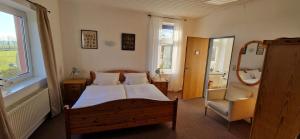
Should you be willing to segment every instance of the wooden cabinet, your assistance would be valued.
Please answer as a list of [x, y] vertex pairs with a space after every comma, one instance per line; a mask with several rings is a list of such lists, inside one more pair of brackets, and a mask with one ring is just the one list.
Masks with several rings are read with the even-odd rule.
[[64, 94], [63, 92], [64, 103], [68, 105], [70, 105], [72, 106], [77, 100], [80, 96], [84, 90], [86, 85], [86, 80], [84, 79], [68, 79], [70, 80], [66, 80], [63, 82], [63, 86]]
[[163, 93], [167, 96], [168, 90], [168, 81], [165, 79], [152, 79], [152, 81], [151, 81], [153, 85], [154, 85]]
[[251, 132], [251, 139], [295, 139], [300, 133], [300, 38], [296, 38], [292, 39], [285, 38], [283, 39], [279, 39], [272, 41], [264, 41], [264, 43], [267, 47], [266, 56], [258, 96], [255, 113], [254, 119]]

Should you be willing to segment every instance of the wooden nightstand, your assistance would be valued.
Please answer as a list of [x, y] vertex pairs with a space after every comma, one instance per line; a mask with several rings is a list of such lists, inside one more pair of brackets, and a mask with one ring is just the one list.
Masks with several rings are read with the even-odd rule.
[[168, 80], [161, 78], [162, 79], [157, 78], [153, 78], [152, 80], [151, 78], [151, 83], [157, 87], [163, 94], [167, 96], [168, 92]]
[[86, 79], [67, 79], [69, 80], [64, 80], [63, 83], [63, 88], [64, 92], [63, 96], [64, 100], [64, 103], [71, 106], [75, 103], [80, 96], [84, 90], [86, 86]]

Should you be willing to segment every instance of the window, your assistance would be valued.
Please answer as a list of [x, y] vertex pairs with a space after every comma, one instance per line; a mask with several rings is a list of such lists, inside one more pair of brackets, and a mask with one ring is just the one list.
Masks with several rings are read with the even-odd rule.
[[0, 78], [10, 80], [14, 80], [26, 77], [31, 76], [31, 69], [30, 65], [28, 45], [26, 29], [26, 22], [25, 13], [12, 9], [13, 12], [3, 11], [2, 12], [0, 8], [0, 63]]
[[158, 62], [158, 66], [165, 72], [169, 72], [172, 70], [173, 64], [173, 56], [174, 38], [174, 24], [170, 23], [163, 23], [161, 26], [161, 30], [159, 36], [159, 48], [158, 57], [159, 55]]

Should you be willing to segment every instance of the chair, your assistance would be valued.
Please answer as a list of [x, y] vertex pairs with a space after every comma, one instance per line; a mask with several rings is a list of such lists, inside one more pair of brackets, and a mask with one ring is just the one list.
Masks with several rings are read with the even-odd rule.
[[205, 117], [207, 113], [207, 109], [210, 109], [228, 121], [228, 129], [230, 129], [230, 124], [233, 120], [234, 121], [251, 118], [250, 119], [252, 124], [252, 118], [254, 114], [255, 107], [258, 88], [259, 87], [251, 87], [238, 83], [233, 83], [227, 88], [229, 89], [209, 89], [207, 92], [205, 99]]

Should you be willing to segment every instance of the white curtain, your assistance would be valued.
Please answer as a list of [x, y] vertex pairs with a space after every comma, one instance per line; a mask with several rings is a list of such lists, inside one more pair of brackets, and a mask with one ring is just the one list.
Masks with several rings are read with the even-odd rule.
[[186, 48], [183, 40], [184, 40], [183, 36], [184, 38], [183, 32], [184, 34], [183, 25], [183, 21], [179, 20], [174, 20], [172, 21], [174, 24], [174, 41], [173, 56], [174, 54], [172, 61], [172, 73], [167, 76], [167, 77], [169, 81], [169, 90], [172, 91], [178, 91], [182, 90], [183, 80], [184, 67], [185, 57], [185, 48]]
[[158, 17], [152, 17], [150, 18], [149, 29], [148, 47], [148, 69], [150, 72], [151, 76], [153, 76], [155, 75], [155, 71], [158, 67], [158, 56], [159, 38], [159, 33], [161, 29], [162, 21], [162, 19]]
[[41, 41], [41, 44], [44, 61], [45, 66], [47, 75], [47, 80], [49, 92], [50, 104], [51, 112], [52, 116], [56, 116], [61, 113], [63, 104], [62, 99], [58, 77], [57, 74], [58, 76], [56, 65], [54, 47], [53, 43], [52, 36], [49, 19], [48, 18], [48, 12], [46, 8], [38, 4], [34, 3], [33, 4], [36, 9], [37, 14], [37, 18], [39, 33]]
[[183, 27], [183, 21], [179, 20], [175, 20], [156, 17], [151, 17], [149, 27], [149, 47], [148, 54], [149, 52], [148, 59], [148, 70], [150, 71], [151, 75], [155, 75], [155, 71], [159, 66], [158, 67], [159, 39], [159, 34], [161, 31], [162, 27], [161, 27], [164, 22], [173, 23], [174, 25], [174, 44], [173, 49], [172, 68], [171, 73], [168, 73], [162, 76], [168, 79], [169, 83], [169, 87], [168, 90], [171, 91], [178, 91], [182, 90], [183, 80], [183, 75], [185, 56], [185, 44], [183, 32], [184, 32]]

